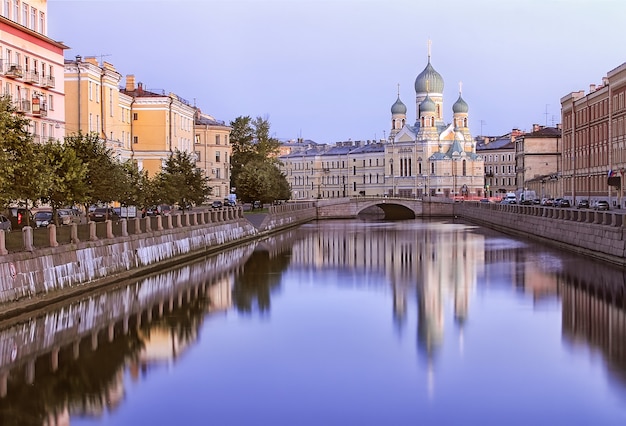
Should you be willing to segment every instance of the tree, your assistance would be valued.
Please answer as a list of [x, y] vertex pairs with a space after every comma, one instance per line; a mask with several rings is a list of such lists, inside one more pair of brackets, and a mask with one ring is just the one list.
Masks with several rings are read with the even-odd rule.
[[29, 202], [39, 199], [45, 189], [49, 184], [49, 174], [45, 169], [42, 159], [39, 153], [41, 146], [35, 143], [29, 131], [30, 121], [16, 112], [9, 96], [0, 96], [0, 202], [5, 205], [12, 202], [29, 207]]
[[168, 157], [162, 171], [155, 176], [158, 194], [154, 197], [168, 204], [172, 204], [177, 203], [184, 210], [188, 208], [191, 204], [202, 204], [206, 198], [211, 194], [211, 189], [208, 185], [208, 178], [204, 177], [201, 170], [195, 166], [195, 158], [189, 153], [177, 150]]
[[246, 202], [257, 200], [268, 202], [278, 199], [288, 199], [290, 195], [289, 184], [278, 168], [279, 161], [277, 160], [280, 144], [278, 140], [270, 136], [270, 124], [268, 120], [258, 117], [254, 120], [249, 117], [239, 117], [230, 123], [232, 128], [230, 139], [233, 150], [231, 158], [231, 186], [236, 187], [239, 198]]
[[87, 195], [88, 189], [85, 179], [88, 171], [87, 165], [83, 163], [72, 146], [61, 143], [57, 141], [49, 141], [43, 147], [42, 152], [45, 162], [50, 173], [50, 180], [49, 184], [41, 198], [41, 200], [50, 204], [53, 210], [53, 218], [58, 226], [58, 217], [56, 213], [57, 209], [69, 205], [73, 205], [78, 203], [82, 203]]
[[251, 202], [257, 200], [267, 203], [279, 199], [288, 199], [290, 194], [289, 186], [285, 177], [275, 164], [265, 161], [257, 160], [248, 163], [244, 169], [239, 175], [236, 185], [239, 196], [244, 202]]
[[87, 172], [85, 176], [85, 182], [88, 187], [88, 191], [85, 198], [86, 207], [91, 204], [97, 204], [101, 203], [108, 204], [123, 197], [124, 171], [119, 161], [115, 158], [112, 150], [106, 147], [105, 142], [100, 139], [97, 133], [93, 132], [87, 134], [79, 133], [65, 137], [65, 144], [73, 148], [77, 156], [87, 167]]
[[140, 207], [145, 205], [146, 201], [149, 197], [149, 180], [147, 171], [143, 170], [140, 170], [136, 162], [131, 159], [121, 163], [122, 174], [121, 191], [118, 200], [122, 206], [131, 206]]

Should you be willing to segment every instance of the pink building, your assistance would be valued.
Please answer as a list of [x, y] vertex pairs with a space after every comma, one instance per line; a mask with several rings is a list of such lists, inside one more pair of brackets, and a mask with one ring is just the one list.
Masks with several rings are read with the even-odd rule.
[[31, 120], [31, 132], [38, 143], [51, 139], [63, 139], [65, 134], [64, 67], [63, 53], [68, 47], [47, 37], [47, 7], [46, 0], [32, 0], [28, 2], [17, 0], [0, 0], [0, 94], [11, 96], [17, 110]]

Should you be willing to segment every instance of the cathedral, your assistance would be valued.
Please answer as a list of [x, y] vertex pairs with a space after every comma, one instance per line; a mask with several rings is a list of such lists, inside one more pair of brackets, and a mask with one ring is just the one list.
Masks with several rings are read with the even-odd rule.
[[281, 167], [291, 187], [292, 199], [329, 198], [363, 196], [379, 196], [415, 198], [430, 196], [452, 198], [484, 197], [484, 159], [476, 153], [476, 144], [471, 135], [468, 126], [468, 105], [463, 99], [459, 89], [459, 96], [452, 107], [453, 119], [451, 124], [446, 124], [443, 118], [443, 78], [431, 65], [429, 48], [427, 66], [415, 79], [416, 105], [416, 121], [412, 125], [407, 123], [407, 108], [398, 97], [391, 109], [391, 128], [388, 139], [377, 141], [351, 141], [337, 142], [334, 146], [301, 142], [283, 146], [284, 153], [279, 157]]
[[427, 66], [415, 79], [416, 105], [416, 122], [412, 125], [407, 123], [407, 108], [400, 99], [399, 93], [396, 101], [391, 108], [391, 129], [389, 139], [385, 146], [386, 174], [392, 181], [387, 193], [403, 197], [421, 197], [425, 195], [451, 197], [481, 197], [484, 193], [484, 162], [482, 157], [476, 153], [476, 144], [471, 135], [468, 125], [468, 106], [461, 96], [461, 87], [459, 87], [459, 97], [452, 106], [453, 118], [452, 123], [446, 124], [443, 118], [443, 96], [444, 82], [441, 76], [432, 66], [429, 46]]

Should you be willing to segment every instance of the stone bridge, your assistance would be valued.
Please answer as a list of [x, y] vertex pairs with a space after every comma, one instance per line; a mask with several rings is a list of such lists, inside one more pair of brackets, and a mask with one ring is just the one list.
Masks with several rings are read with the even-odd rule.
[[384, 213], [384, 219], [391, 220], [414, 219], [418, 217], [451, 216], [455, 215], [453, 210], [454, 204], [451, 199], [436, 197], [426, 197], [422, 199], [391, 197], [361, 197], [347, 198], [343, 198], [321, 199], [317, 201], [317, 215], [318, 219], [332, 219], [355, 218], [369, 213], [374, 214]]

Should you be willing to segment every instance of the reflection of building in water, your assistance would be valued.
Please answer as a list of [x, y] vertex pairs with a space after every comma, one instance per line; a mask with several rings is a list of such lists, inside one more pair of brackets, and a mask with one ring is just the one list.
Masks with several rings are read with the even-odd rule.
[[[590, 347], [599, 351], [607, 362], [611, 377], [617, 377], [621, 382], [622, 387], [626, 382], [626, 309], [623, 299], [607, 297], [598, 291], [601, 284], [597, 287], [592, 283], [587, 290], [571, 284], [560, 284], [560, 290], [562, 301], [562, 318], [563, 336], [566, 341], [574, 346]], [[618, 277], [621, 284], [621, 294], [623, 298], [623, 277]]]
[[394, 321], [399, 329], [406, 322], [407, 294], [418, 291], [418, 344], [429, 357], [442, 340], [444, 327], [444, 305], [446, 301], [453, 300], [456, 322], [463, 324], [467, 317], [471, 292], [476, 284], [478, 267], [484, 263], [484, 237], [471, 231], [467, 226], [433, 221], [417, 221], [381, 224], [357, 222], [326, 222], [320, 227], [312, 225], [301, 228], [305, 236], [293, 246], [292, 264], [310, 265], [312, 259], [316, 268], [357, 269], [363, 271], [364, 281], [359, 285], [391, 285], [393, 295]]

